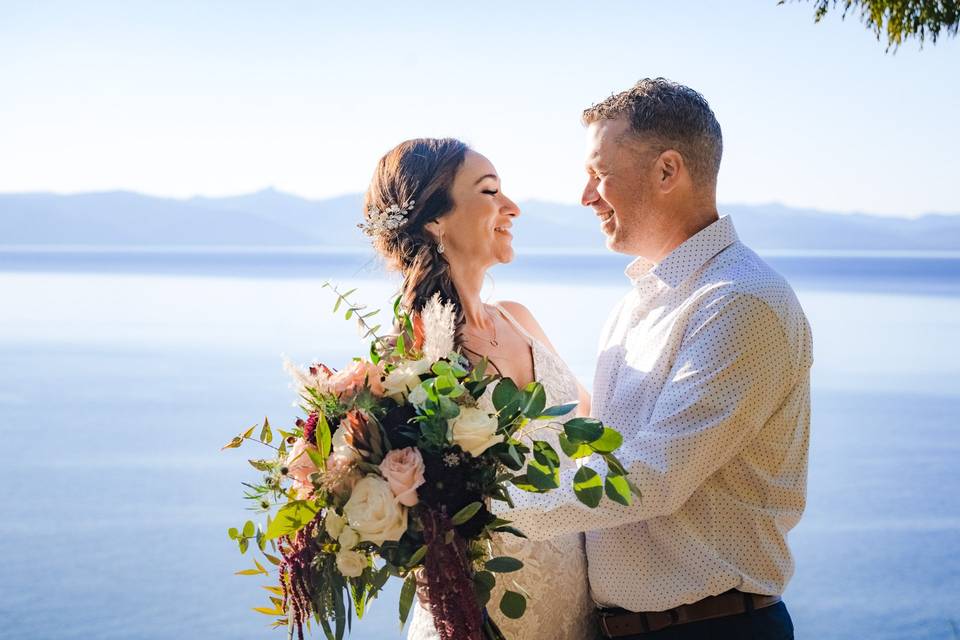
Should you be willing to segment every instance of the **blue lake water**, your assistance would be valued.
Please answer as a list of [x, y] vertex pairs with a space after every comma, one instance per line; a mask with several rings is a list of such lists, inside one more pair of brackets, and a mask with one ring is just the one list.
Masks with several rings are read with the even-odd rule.
[[[4, 487], [0, 526], [5, 552], [0, 560], [0, 638], [285, 638], [250, 608], [267, 602], [260, 578], [233, 576], [251, 562], [238, 554], [224, 532], [246, 519], [240, 483], [256, 474], [243, 460], [252, 450], [218, 451], [231, 436], [268, 414], [276, 425], [292, 420], [295, 411], [279, 359], [283, 352], [299, 362], [317, 357], [336, 365], [363, 349], [352, 324], [330, 314], [331, 296], [319, 283], [332, 276], [375, 306], [386, 303], [394, 285], [364, 253], [287, 250], [24, 251], [0, 248], [0, 486]], [[800, 638], [959, 638], [960, 634], [960, 300], [960, 257], [948, 256], [788, 255], [768, 259], [794, 283], [814, 330], [813, 410], [808, 509], [791, 538], [798, 570], [785, 595]], [[596, 338], [606, 313], [626, 288], [618, 255], [528, 255], [493, 271], [487, 294], [493, 299], [516, 299], [528, 305], [581, 379], [590, 383]], [[352, 634], [356, 639], [398, 637], [395, 590], [388, 590]]]

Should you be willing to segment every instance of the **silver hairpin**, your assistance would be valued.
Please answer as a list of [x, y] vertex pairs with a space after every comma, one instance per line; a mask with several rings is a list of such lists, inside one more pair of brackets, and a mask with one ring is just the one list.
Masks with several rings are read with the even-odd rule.
[[408, 214], [414, 207], [416, 201], [410, 200], [401, 205], [391, 203], [386, 209], [382, 211], [371, 205], [367, 211], [367, 222], [356, 225], [368, 236], [376, 236], [396, 229], [406, 224]]

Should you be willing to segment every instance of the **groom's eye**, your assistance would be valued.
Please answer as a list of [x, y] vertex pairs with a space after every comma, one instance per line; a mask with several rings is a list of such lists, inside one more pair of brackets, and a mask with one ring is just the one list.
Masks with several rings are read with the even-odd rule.
[[496, 195], [500, 192], [497, 190], [483, 190], [482, 193], [490, 195]]

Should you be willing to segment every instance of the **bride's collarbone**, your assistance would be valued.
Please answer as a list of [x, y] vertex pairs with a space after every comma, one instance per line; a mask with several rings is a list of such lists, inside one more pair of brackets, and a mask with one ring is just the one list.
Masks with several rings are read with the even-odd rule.
[[500, 335], [495, 346], [467, 335], [464, 344], [466, 348], [468, 359], [475, 363], [485, 357], [489, 361], [488, 372], [497, 373], [505, 378], [510, 378], [521, 388], [535, 379], [535, 372], [533, 358], [533, 349], [530, 343], [523, 337], [512, 332], [508, 335]]

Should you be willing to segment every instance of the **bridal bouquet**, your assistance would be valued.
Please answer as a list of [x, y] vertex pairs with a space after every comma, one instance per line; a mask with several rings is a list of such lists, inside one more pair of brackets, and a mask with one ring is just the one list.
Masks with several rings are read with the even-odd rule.
[[[276, 618], [274, 625], [288, 627], [288, 638], [317, 622], [328, 639], [340, 639], [392, 576], [402, 580], [399, 608], [400, 625], [404, 625], [420, 581], [441, 639], [474, 640], [503, 637], [485, 611], [498, 576], [521, 569], [520, 560], [492, 554], [491, 534], [524, 535], [487, 509], [492, 499], [511, 503], [508, 484], [535, 493], [559, 488], [560, 454], [579, 461], [595, 454], [607, 460], [606, 478], [582, 463], [574, 479], [574, 491], [581, 502], [595, 508], [603, 496], [628, 506], [636, 490], [613, 453], [623, 441], [619, 433], [588, 417], [559, 422], [576, 404], [547, 407], [544, 387], [535, 381], [520, 390], [511, 380], [486, 374], [485, 361], [474, 367], [454, 349], [454, 308], [435, 297], [415, 320], [393, 305], [400, 335], [388, 340], [367, 324], [371, 314], [331, 286], [337, 297], [335, 312], [345, 303], [347, 320], [354, 316], [372, 342], [368, 358], [356, 358], [338, 372], [318, 363], [302, 368], [289, 365], [305, 416], [289, 429], [274, 433], [267, 419], [233, 438], [224, 448], [235, 448], [250, 440], [270, 449], [271, 457], [248, 460], [262, 475], [258, 483], [244, 483], [253, 509], [267, 516], [265, 527], [251, 520], [227, 532], [244, 554], [252, 544], [278, 571], [280, 584], [268, 587], [271, 605], [254, 610]], [[497, 605], [506, 617], [522, 617], [527, 603], [520, 586], [504, 592]], [[536, 433], [542, 429], [556, 429], [560, 452]], [[244, 575], [272, 575], [256, 558], [253, 568], [237, 572]]]

